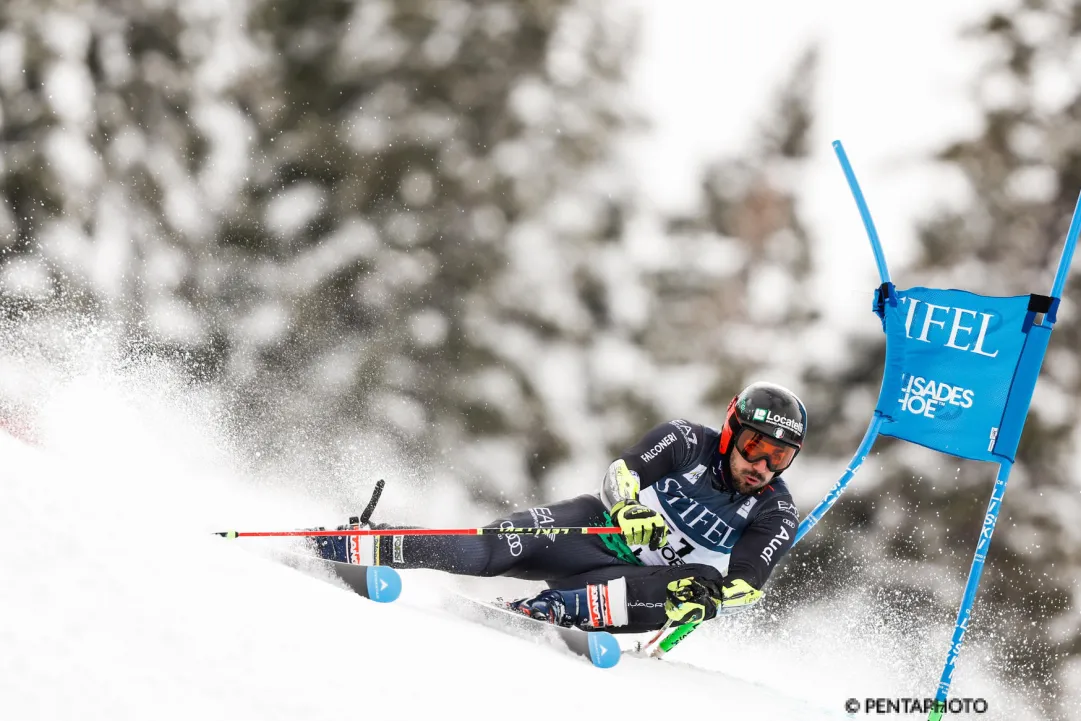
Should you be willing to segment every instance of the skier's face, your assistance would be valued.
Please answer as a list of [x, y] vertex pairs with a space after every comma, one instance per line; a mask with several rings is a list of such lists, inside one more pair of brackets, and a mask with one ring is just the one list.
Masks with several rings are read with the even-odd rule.
[[770, 482], [775, 474], [768, 469], [765, 458], [752, 463], [748, 462], [737, 449], [733, 448], [729, 458], [729, 466], [732, 472], [732, 485], [739, 494], [751, 494], [760, 490]]

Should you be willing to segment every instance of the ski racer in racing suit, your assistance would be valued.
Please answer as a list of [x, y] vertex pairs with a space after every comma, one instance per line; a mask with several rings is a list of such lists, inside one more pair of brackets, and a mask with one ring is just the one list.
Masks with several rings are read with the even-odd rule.
[[669, 618], [677, 624], [698, 623], [724, 613], [746, 609], [763, 597], [763, 586], [794, 540], [800, 517], [781, 473], [789, 466], [802, 445], [808, 423], [804, 405], [791, 391], [770, 383], [754, 383], [733, 398], [721, 430], [682, 420], [664, 422], [649, 431], [610, 465], [599, 492], [517, 512], [488, 525], [506, 528], [618, 525], [624, 534], [597, 535], [513, 534], [465, 536], [394, 536], [394, 525], [377, 524], [389, 534], [375, 537], [319, 537], [315, 545], [322, 557], [345, 562], [388, 565], [400, 569], [425, 568], [476, 576], [506, 576], [547, 582], [548, 590], [508, 605], [519, 612], [565, 626], [633, 633], [660, 629]]

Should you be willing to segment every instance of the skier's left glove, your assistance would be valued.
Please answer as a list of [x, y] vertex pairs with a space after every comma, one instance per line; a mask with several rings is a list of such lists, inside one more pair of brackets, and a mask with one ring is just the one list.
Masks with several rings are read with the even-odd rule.
[[629, 545], [648, 545], [650, 549], [657, 550], [667, 542], [668, 527], [663, 517], [656, 511], [636, 501], [630, 501], [617, 503], [612, 509], [612, 518], [620, 527]]
[[653, 550], [657, 550], [667, 542], [668, 527], [663, 517], [655, 510], [639, 502], [640, 483], [638, 475], [630, 470], [622, 459], [618, 459], [610, 466], [602, 491], [602, 496], [611, 499], [611, 517], [620, 528], [628, 545], [647, 545]]
[[665, 607], [667, 616], [676, 624], [697, 624], [715, 617], [720, 613], [725, 614], [744, 610], [760, 600], [764, 595], [762, 591], [755, 589], [743, 579], [737, 579], [721, 585], [712, 580], [689, 577], [668, 583]]

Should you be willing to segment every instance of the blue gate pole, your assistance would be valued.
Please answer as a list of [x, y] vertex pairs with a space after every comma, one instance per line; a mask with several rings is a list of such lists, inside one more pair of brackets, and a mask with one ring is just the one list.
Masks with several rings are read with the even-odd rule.
[[1068, 231], [1051, 292], [1051, 298], [1061, 298], [1072, 261], [1074, 251], [1078, 237], [1081, 232], [1081, 193], [1078, 198]]
[[793, 542], [793, 546], [799, 542], [817, 523], [835, 503], [849, 482], [859, 469], [869, 453], [879, 433], [880, 428], [885, 419], [882, 415], [876, 412], [859, 447], [845, 471], [822, 501], [801, 521]]
[[956, 660], [960, 652], [964, 637], [968, 629], [971, 610], [977, 591], [994, 530], [1000, 511], [1008, 479], [1012, 466], [1011, 462], [1000, 462], [995, 485], [990, 499], [959, 610], [950, 646], [937, 691], [933, 709], [929, 716], [929, 721], [939, 721], [945, 711]]
[[[1004, 496], [1006, 484], [1012, 467], [1012, 461], [1004, 461], [1000, 463], [996, 481], [984, 520], [979, 541], [972, 562], [963, 598], [959, 609], [952, 639], [936, 695], [934, 708], [928, 717], [930, 721], [939, 721], [945, 711], [956, 660], [968, 628], [971, 610]], [[1051, 297], [1055, 299], [1061, 298], [1069, 271], [1078, 237], [1081, 233], [1081, 195], [1079, 195], [1070, 224], [1051, 292]], [[1055, 311], [1051, 310], [1043, 325], [1053, 328]], [[1037, 367], [1030, 382], [1034, 385]], [[1042, 364], [1042, 353], [1037, 362]]]
[[[794, 539], [793, 546], [806, 535], [835, 503], [861, 466], [872, 447], [886, 418], [876, 411], [861, 443], [845, 471], [825, 497], [801, 522]], [[840, 140], [834, 140], [832, 145], [843, 171], [859, 211], [872, 248], [881, 282], [890, 283], [890, 277], [885, 257], [880, 240], [863, 193], [842, 144]]]
[[834, 140], [832, 145], [837, 156], [859, 211], [871, 244], [880, 278], [882, 283], [890, 283], [890, 277], [883, 249], [863, 193], [860, 187], [846, 153], [840, 140]]

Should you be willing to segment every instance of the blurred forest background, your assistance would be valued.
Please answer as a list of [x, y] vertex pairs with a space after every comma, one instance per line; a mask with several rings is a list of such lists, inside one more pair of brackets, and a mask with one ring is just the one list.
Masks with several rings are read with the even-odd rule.
[[[127, 353], [177, 359], [196, 383], [226, 392], [236, 433], [271, 466], [357, 503], [366, 489], [340, 490], [379, 454], [397, 454], [421, 480], [437, 480], [485, 518], [517, 502], [550, 500], [593, 490], [611, 458], [654, 423], [677, 416], [719, 425], [728, 400], [745, 383], [765, 377], [797, 389], [810, 409], [810, 437], [790, 480], [805, 513], [843, 469], [870, 419], [880, 380], [883, 342], [866, 296], [869, 332], [850, 337], [833, 327], [813, 293], [815, 244], [846, 243], [865, 253], [864, 239], [811, 237], [796, 199], [813, 127], [818, 47], [807, 47], [743, 155], [711, 159], [694, 212], [644, 219], [650, 178], [630, 177], [615, 151], [626, 136], [648, 127], [649, 111], [629, 102], [626, 70], [636, 51], [636, 17], [627, 7], [599, 0], [249, 0], [246, 4], [162, 0], [8, 0], [0, 5], [0, 315], [7, 331], [65, 318], [118, 328]], [[971, 190], [967, 206], [929, 214], [920, 225], [921, 252], [905, 273], [920, 284], [1006, 295], [1046, 292], [1081, 182], [1081, 88], [1052, 108], [1031, 91], [1041, 71], [1079, 65], [1081, 2], [1026, 1], [1014, 12], [990, 15], [969, 32], [987, 57], [973, 94], [984, 115], [982, 132], [944, 144], [934, 161], [955, 169]], [[1081, 626], [1073, 580], [1081, 569], [1081, 501], [1075, 476], [1080, 388], [1078, 283], [1073, 282], [1047, 357], [968, 636], [997, 643], [1002, 677], [1031, 681], [1051, 715], [1065, 686], [1081, 684]], [[872, 588], [881, 607], [952, 622], [992, 484], [993, 470], [881, 440], [872, 463], [771, 584], [769, 611], [783, 617], [852, 583]], [[0, 398], [0, 414], [16, 417], [34, 403], [31, 394], [8, 384]], [[821, 477], [811, 490], [800, 487], [800, 473]]]

